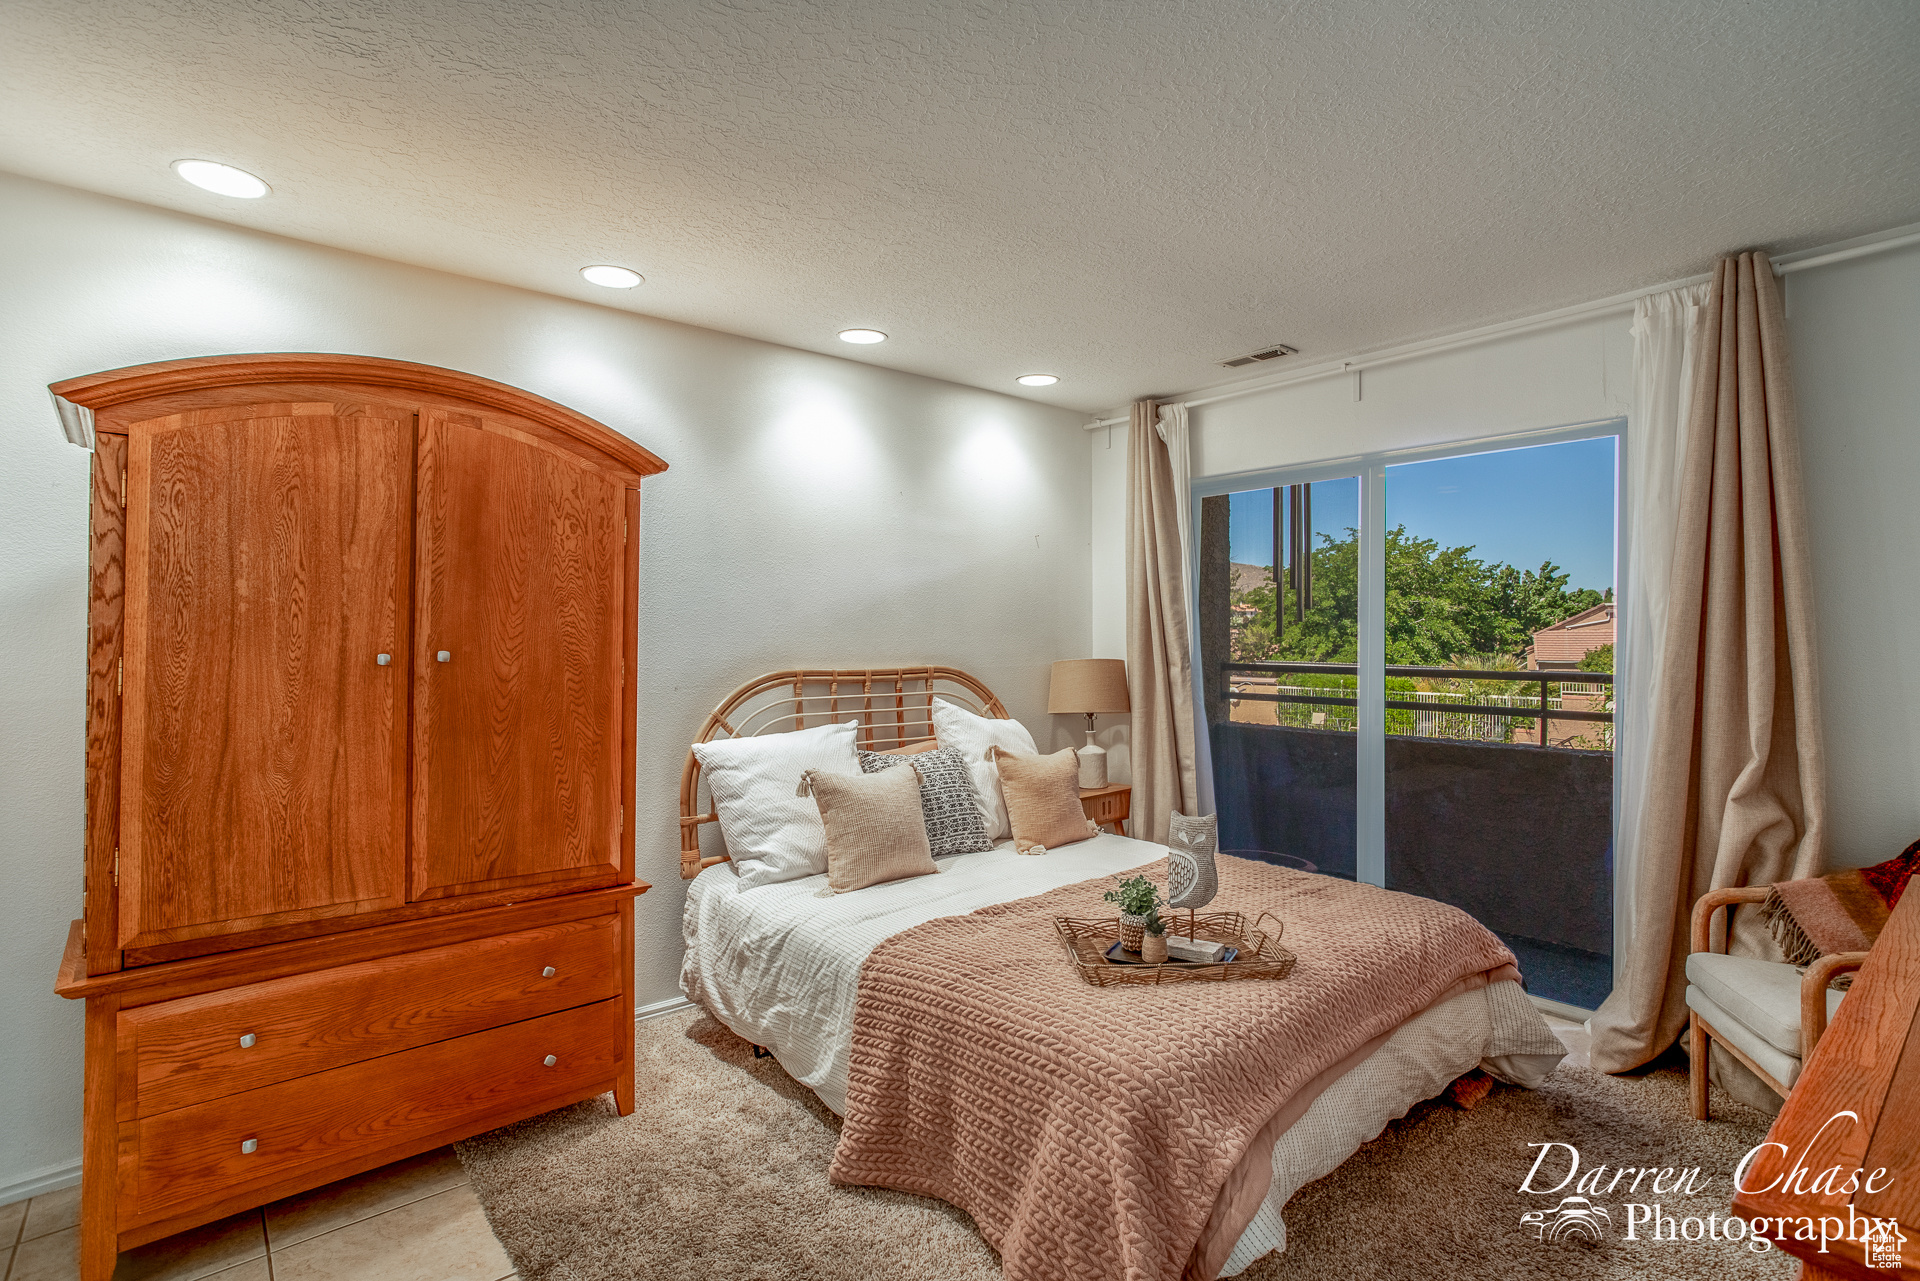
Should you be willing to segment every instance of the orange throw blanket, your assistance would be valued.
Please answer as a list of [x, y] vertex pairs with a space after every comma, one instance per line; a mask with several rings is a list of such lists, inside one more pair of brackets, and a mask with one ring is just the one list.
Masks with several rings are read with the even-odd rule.
[[[942, 1198], [966, 1211], [1001, 1257], [1008, 1281], [1212, 1278], [1265, 1195], [1278, 1119], [1298, 1094], [1324, 1088], [1356, 1054], [1447, 995], [1518, 973], [1507, 947], [1463, 911], [1431, 900], [1223, 856], [1215, 910], [1274, 911], [1299, 962], [1286, 980], [1099, 988], [1081, 980], [1052, 930], [1052, 916], [1103, 916], [1102, 879], [915, 927], [884, 941], [865, 962], [857, 994], [846, 1118], [830, 1174], [834, 1182], [882, 1186]], [[1143, 870], [1163, 880], [1163, 863]]]
[[1760, 914], [1791, 965], [1804, 966], [1824, 955], [1870, 950], [1912, 877], [1920, 870], [1920, 841], [1914, 842], [1898, 857], [1873, 866], [1773, 884]]

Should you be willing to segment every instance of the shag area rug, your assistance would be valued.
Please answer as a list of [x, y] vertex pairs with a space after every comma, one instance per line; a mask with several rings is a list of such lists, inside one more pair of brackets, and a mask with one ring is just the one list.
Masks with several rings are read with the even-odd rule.
[[[620, 1119], [606, 1096], [462, 1142], [457, 1148], [494, 1229], [526, 1281], [624, 1281], [659, 1278], [996, 1281], [999, 1261], [962, 1212], [937, 1200], [882, 1190], [831, 1186], [826, 1175], [841, 1123], [814, 1095], [703, 1012], [687, 1010], [639, 1025], [636, 1112]], [[1679, 1236], [1711, 1215], [1724, 1222], [1734, 1167], [1764, 1135], [1768, 1119], [1715, 1091], [1716, 1120], [1698, 1125], [1687, 1116], [1685, 1072], [1665, 1068], [1627, 1079], [1564, 1066], [1537, 1092], [1499, 1086], [1472, 1112], [1441, 1102], [1422, 1103], [1330, 1175], [1302, 1189], [1285, 1208], [1289, 1247], [1239, 1274], [1247, 1281], [1320, 1281], [1332, 1277], [1450, 1281], [1678, 1278], [1714, 1281], [1795, 1276], [1793, 1260], [1728, 1240], [1647, 1240], [1651, 1225], [1638, 1223], [1627, 1241], [1629, 1205], [1657, 1206]], [[1578, 1192], [1577, 1181], [1540, 1196], [1518, 1191], [1545, 1142], [1577, 1149], [1583, 1177], [1593, 1169], [1699, 1169], [1694, 1195], [1652, 1192], [1652, 1173], [1629, 1195], [1631, 1176], [1587, 1199], [1607, 1220], [1563, 1199]], [[1550, 1189], [1570, 1167], [1569, 1148], [1551, 1148], [1532, 1185]]]

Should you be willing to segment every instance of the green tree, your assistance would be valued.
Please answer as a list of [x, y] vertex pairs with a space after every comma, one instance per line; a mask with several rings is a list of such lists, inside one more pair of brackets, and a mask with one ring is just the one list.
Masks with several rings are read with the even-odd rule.
[[1547, 560], [1536, 570], [1521, 571], [1503, 564], [1490, 567], [1491, 587], [1499, 613], [1517, 625], [1523, 637], [1530, 639], [1533, 633], [1612, 598], [1610, 588], [1605, 594], [1590, 588], [1568, 589], [1569, 574]]
[[1610, 673], [1614, 671], [1614, 645], [1610, 643], [1591, 650], [1584, 655], [1577, 666], [1579, 670], [1594, 672], [1606, 672]]
[[[1441, 547], [1435, 540], [1415, 537], [1400, 525], [1387, 532], [1385, 543], [1386, 655], [1389, 665], [1449, 666], [1455, 654], [1519, 654], [1538, 630], [1610, 598], [1611, 592], [1568, 588], [1569, 575], [1550, 561], [1527, 571], [1474, 558], [1472, 546]], [[1301, 620], [1294, 617], [1294, 592], [1283, 583], [1278, 598], [1271, 582], [1237, 595], [1236, 602], [1254, 607], [1255, 613], [1237, 637], [1234, 654], [1242, 660], [1285, 660], [1352, 663], [1358, 659], [1358, 532], [1349, 528], [1341, 539], [1323, 532], [1313, 553], [1314, 605]], [[1276, 628], [1275, 603], [1283, 610], [1284, 627]]]

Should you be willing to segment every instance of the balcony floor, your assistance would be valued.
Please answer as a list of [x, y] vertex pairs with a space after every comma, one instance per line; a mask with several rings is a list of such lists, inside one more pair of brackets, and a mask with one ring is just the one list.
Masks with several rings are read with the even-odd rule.
[[1498, 933], [1501, 939], [1515, 955], [1530, 994], [1588, 1010], [1596, 1010], [1613, 987], [1613, 965], [1611, 956], [1586, 951], [1562, 944], [1531, 939], [1507, 933]]

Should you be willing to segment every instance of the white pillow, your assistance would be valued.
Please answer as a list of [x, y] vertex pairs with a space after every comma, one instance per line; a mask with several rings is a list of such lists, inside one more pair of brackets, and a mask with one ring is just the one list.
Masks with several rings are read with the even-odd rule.
[[855, 744], [859, 721], [694, 745], [692, 751], [705, 774], [727, 849], [743, 890], [827, 871], [826, 832], [817, 803], [803, 792], [796, 795], [801, 776], [809, 769], [841, 774], [860, 774]]
[[939, 746], [956, 748], [965, 760], [977, 800], [980, 804], [990, 840], [1001, 841], [1011, 835], [1009, 818], [1001, 788], [998, 768], [989, 758], [989, 748], [996, 747], [1021, 755], [1038, 755], [1038, 749], [1029, 731], [1017, 720], [982, 717], [943, 699], [933, 700], [932, 719]]

